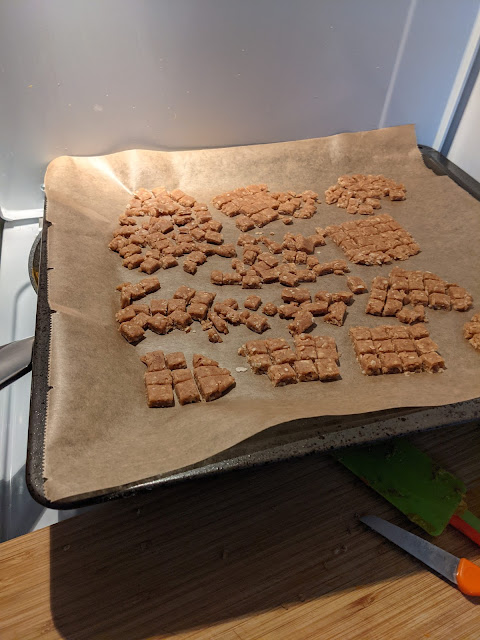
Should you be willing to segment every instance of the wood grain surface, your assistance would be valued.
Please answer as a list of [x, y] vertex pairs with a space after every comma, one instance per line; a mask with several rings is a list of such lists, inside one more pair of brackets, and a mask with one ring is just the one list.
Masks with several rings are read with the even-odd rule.
[[[88, 513], [0, 545], [0, 639], [138, 640], [173, 637], [185, 640], [417, 640], [477, 640], [480, 636], [480, 599], [469, 599], [409, 556], [358, 523], [358, 514], [376, 514], [419, 534], [423, 532], [326, 455], [322, 454], [182, 485], [98, 507]], [[417, 435], [412, 440], [467, 483], [469, 507], [480, 514], [480, 424], [470, 424]], [[434, 542], [457, 555], [480, 562], [480, 548], [450, 527]]]

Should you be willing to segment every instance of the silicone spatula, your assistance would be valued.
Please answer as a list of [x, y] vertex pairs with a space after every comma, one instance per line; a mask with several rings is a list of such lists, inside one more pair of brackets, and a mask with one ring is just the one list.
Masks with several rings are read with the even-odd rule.
[[394, 439], [386, 442], [334, 451], [332, 455], [346, 467], [428, 533], [434, 536], [440, 535], [449, 523], [480, 546], [480, 519], [467, 510], [465, 499], [466, 488], [463, 482], [452, 474], [445, 470], [405, 439]]

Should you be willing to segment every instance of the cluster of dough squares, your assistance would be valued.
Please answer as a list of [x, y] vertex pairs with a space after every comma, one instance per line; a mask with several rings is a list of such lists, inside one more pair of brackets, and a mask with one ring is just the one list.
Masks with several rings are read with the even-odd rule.
[[[145, 331], [148, 329], [160, 335], [165, 335], [174, 329], [190, 331], [192, 323], [196, 321], [200, 323], [203, 330], [206, 331], [210, 342], [215, 343], [222, 343], [221, 334], [229, 334], [228, 326], [243, 324], [253, 332], [262, 333], [271, 327], [265, 315], [254, 313], [247, 309], [240, 312], [238, 303], [233, 297], [214, 303], [217, 294], [204, 291], [199, 291], [182, 284], [170, 298], [152, 298], [147, 305], [136, 301], [161, 287], [157, 277], [142, 280], [138, 285], [123, 283], [116, 288], [121, 291], [122, 307], [116, 314], [116, 319], [119, 324], [119, 332], [128, 342], [135, 344], [144, 338]], [[132, 299], [132, 291], [135, 295]]]
[[316, 233], [310, 236], [304, 236], [300, 234], [285, 234], [282, 244], [265, 237], [257, 238], [249, 234], [242, 234], [237, 241], [237, 245], [243, 248], [241, 257], [233, 258], [231, 263], [233, 271], [229, 272], [223, 272], [216, 270], [211, 272], [211, 283], [218, 286], [235, 284], [240, 285], [245, 289], [261, 289], [263, 284], [279, 283], [287, 287], [294, 287], [301, 283], [315, 282], [318, 277], [329, 274], [342, 275], [350, 271], [345, 260], [334, 260], [329, 262], [321, 263], [316, 256], [312, 255], [317, 247], [325, 244], [323, 229], [317, 228]]
[[378, 276], [373, 279], [369, 298], [366, 308], [366, 313], [373, 315], [396, 316], [398, 320], [407, 324], [425, 321], [425, 306], [435, 309], [466, 311], [473, 305], [473, 298], [464, 288], [444, 280], [432, 272], [415, 270], [408, 271], [399, 267], [394, 267], [387, 278]]
[[429, 336], [429, 332], [424, 324], [417, 324], [409, 327], [401, 326], [390, 326], [384, 325], [372, 328], [362, 327], [351, 328], [349, 332], [357, 358], [364, 374], [371, 375], [418, 372], [424, 371], [433, 372], [442, 371], [445, 367], [445, 361], [438, 352], [438, 346]]
[[464, 324], [463, 331], [463, 336], [467, 339], [474, 349], [480, 351], [480, 312], [471, 317], [470, 321]]
[[187, 368], [186, 358], [182, 352], [177, 352], [166, 354], [160, 350], [146, 353], [140, 360], [147, 366], [147, 371], [144, 376], [148, 406], [152, 408], [175, 406], [174, 391], [180, 405], [200, 402], [202, 398], [207, 402], [215, 400], [224, 395], [235, 386], [235, 380], [228, 369], [221, 368], [217, 362], [201, 354], [194, 354], [192, 362], [193, 371]]
[[254, 374], [266, 374], [275, 387], [302, 382], [319, 380], [323, 382], [337, 380], [341, 375], [338, 367], [339, 357], [334, 338], [326, 336], [311, 336], [304, 334], [294, 336], [295, 346], [293, 350], [284, 338], [274, 338], [263, 340], [255, 340], [245, 343], [239, 350], [239, 355], [245, 356]]
[[183, 268], [185, 272], [194, 275], [199, 265], [204, 264], [209, 256], [214, 255], [231, 258], [237, 254], [234, 246], [223, 241], [221, 222], [213, 220], [206, 204], [200, 203], [179, 189], [169, 192], [163, 187], [150, 190], [139, 189], [128, 204], [125, 212], [119, 218], [120, 225], [113, 233], [113, 238], [109, 245], [110, 249], [118, 253], [123, 259], [123, 266], [129, 269], [139, 269], [149, 275], [162, 268], [166, 269], [177, 266], [179, 257], [184, 256]]
[[[270, 328], [270, 326], [266, 317], [256, 313], [247, 308], [240, 312], [239, 305], [236, 299], [232, 298], [228, 298], [214, 304], [213, 308], [208, 317], [207, 323], [204, 328], [210, 330], [212, 326], [218, 333], [229, 334], [228, 325], [237, 326], [241, 324], [246, 326], [250, 330], [256, 333], [262, 333]], [[210, 340], [214, 342], [219, 340]]]
[[236, 217], [235, 224], [243, 232], [248, 231], [256, 227], [260, 228], [282, 217], [287, 224], [292, 222], [292, 218], [310, 219], [315, 214], [319, 195], [312, 191], [306, 191], [302, 193], [297, 193], [293, 191], [283, 192], [269, 192], [267, 184], [258, 184], [240, 188], [215, 196], [212, 201], [214, 206], [228, 217]]
[[339, 225], [331, 225], [325, 229], [325, 234], [332, 239], [334, 243], [340, 246], [350, 261], [358, 264], [371, 265], [389, 264], [394, 260], [404, 260], [419, 253], [420, 247], [406, 230], [388, 214], [381, 214], [371, 218], [349, 221]]
[[313, 318], [321, 316], [324, 322], [337, 326], [343, 326], [348, 307], [353, 301], [353, 293], [349, 291], [343, 291], [332, 293], [322, 290], [318, 291], [312, 296], [308, 289], [300, 287], [283, 289], [281, 296], [284, 303], [278, 307], [279, 317], [293, 320], [288, 326], [289, 332], [293, 335], [304, 333], [315, 325]]
[[387, 197], [392, 201], [406, 200], [406, 189], [404, 185], [382, 175], [373, 175], [355, 174], [353, 175], [343, 175], [339, 177], [336, 184], [328, 188], [325, 193], [325, 200], [326, 204], [332, 204], [336, 203], [338, 207], [345, 209], [348, 213], [353, 214], [372, 215], [376, 209], [381, 209], [381, 197]]
[[[128, 342], [137, 343], [143, 338], [147, 328], [160, 335], [164, 335], [174, 329], [188, 331], [193, 321], [204, 322], [210, 312], [210, 308], [215, 298], [215, 294], [196, 290], [184, 285], [180, 286], [170, 299], [158, 298], [151, 299], [149, 304], [134, 302], [125, 294], [125, 290], [129, 291], [136, 286], [129, 283], [123, 283], [120, 287], [122, 299], [122, 309], [116, 313], [116, 320], [120, 325], [119, 330], [121, 334]], [[146, 280], [152, 280], [149, 293], [160, 289], [160, 284], [155, 277]]]

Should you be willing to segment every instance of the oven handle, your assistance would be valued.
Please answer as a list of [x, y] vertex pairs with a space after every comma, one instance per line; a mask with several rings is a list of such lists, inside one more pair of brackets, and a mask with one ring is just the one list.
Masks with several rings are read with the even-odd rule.
[[0, 346], [0, 389], [19, 377], [28, 371], [31, 365], [32, 352], [34, 339], [33, 336], [22, 340], [15, 341], [2, 346]]

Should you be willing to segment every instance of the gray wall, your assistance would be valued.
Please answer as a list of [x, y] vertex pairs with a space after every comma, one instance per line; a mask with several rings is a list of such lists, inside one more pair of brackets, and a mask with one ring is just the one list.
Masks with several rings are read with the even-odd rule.
[[7, 209], [28, 209], [42, 205], [41, 185], [46, 164], [57, 155], [96, 155], [133, 147], [172, 149], [233, 145], [304, 138], [413, 122], [417, 125], [418, 141], [431, 146], [480, 3], [473, 0], [147, 0], [0, 0], [0, 205]]

